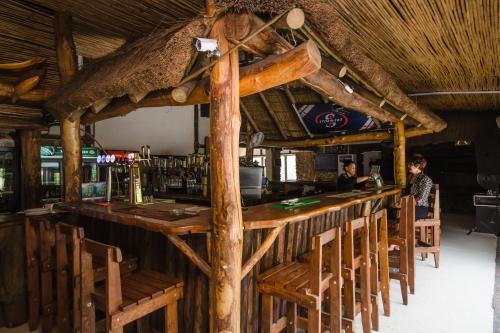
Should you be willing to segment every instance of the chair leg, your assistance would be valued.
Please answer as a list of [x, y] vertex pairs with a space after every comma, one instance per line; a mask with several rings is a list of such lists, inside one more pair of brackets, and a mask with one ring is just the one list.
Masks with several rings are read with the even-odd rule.
[[122, 333], [124, 332], [123, 327], [121, 327], [111, 330], [107, 331], [110, 333]]
[[307, 333], [321, 333], [321, 310], [318, 308], [309, 308], [308, 311], [308, 328]]
[[267, 294], [262, 294], [262, 332], [265, 333], [273, 333], [272, 329], [273, 321], [273, 297]]
[[440, 256], [440, 252], [434, 252], [433, 255], [434, 255], [435, 267], [435, 268], [439, 268], [439, 262]]
[[287, 302], [286, 307], [287, 305], [287, 333], [296, 333], [297, 327], [297, 306], [296, 304], [291, 302]]
[[408, 283], [405, 276], [400, 281], [401, 292], [404, 306], [405, 305], [408, 305]]
[[378, 304], [377, 295], [371, 295], [371, 306], [372, 304], [371, 313], [371, 322], [372, 328], [374, 331], [378, 331], [379, 329], [379, 323], [378, 308]]
[[177, 302], [175, 302], [168, 304], [165, 308], [165, 333], [177, 333], [178, 331], [178, 319]]

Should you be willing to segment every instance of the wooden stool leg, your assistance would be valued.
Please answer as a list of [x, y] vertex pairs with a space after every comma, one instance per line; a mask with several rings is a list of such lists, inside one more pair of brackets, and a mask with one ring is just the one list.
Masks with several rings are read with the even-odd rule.
[[433, 245], [434, 247], [438, 247], [438, 251], [433, 253], [434, 254], [435, 268], [439, 268], [439, 264], [440, 254], [439, 250], [440, 248], [440, 235], [441, 233], [440, 226], [438, 225], [434, 227], [433, 238]]
[[378, 308], [379, 273], [378, 240], [378, 225], [377, 220], [371, 218], [370, 223], [370, 258], [371, 264], [369, 272], [370, 272], [370, 283], [371, 305], [371, 321], [373, 330], [378, 331], [379, 327]]
[[165, 311], [165, 333], [177, 333], [178, 331], [178, 319], [177, 302], [174, 302], [166, 306]]
[[361, 266], [360, 272], [361, 276], [361, 312], [363, 331], [365, 333], [370, 333], [371, 329], [371, 299], [370, 295], [371, 291], [370, 284], [370, 266], [369, 243], [369, 236], [368, 225], [365, 225], [362, 229], [362, 237], [361, 241], [363, 262]]
[[297, 327], [297, 306], [296, 304], [291, 302], [287, 302], [286, 307], [287, 305], [287, 333], [296, 333]]
[[307, 332], [310, 333], [321, 333], [321, 314], [320, 305], [319, 308], [309, 308], [308, 311], [308, 328]]
[[380, 230], [380, 235], [379, 258], [379, 263], [380, 267], [379, 274], [380, 286], [384, 311], [384, 316], [390, 316], [390, 287], [389, 266], [388, 243], [388, 233], [387, 220], [385, 216], [381, 221]]
[[273, 319], [273, 297], [267, 294], [263, 294], [262, 297], [262, 332], [265, 333], [273, 333], [272, 329]]
[[346, 325], [344, 326], [345, 332], [355, 332], [355, 316], [356, 312], [355, 293], [354, 262], [354, 245], [352, 224], [348, 222], [345, 223], [346, 237], [344, 241], [343, 252], [343, 262], [344, 260], [343, 275], [344, 280], [343, 287], [343, 299], [344, 311], [343, 316], [346, 320]]
[[333, 276], [330, 282], [330, 333], [341, 333], [342, 327], [342, 305], [341, 301], [342, 289], [342, 282], [341, 274], [342, 270], [341, 263], [341, 229], [337, 228], [335, 235], [335, 239], [332, 245], [333, 257], [333, 263], [331, 270]]
[[111, 330], [107, 331], [110, 333], [122, 333], [124, 332], [123, 327], [121, 327]]

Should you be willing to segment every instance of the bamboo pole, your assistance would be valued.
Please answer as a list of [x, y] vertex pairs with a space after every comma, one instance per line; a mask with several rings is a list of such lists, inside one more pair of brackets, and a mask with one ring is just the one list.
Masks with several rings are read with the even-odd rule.
[[21, 150], [21, 182], [22, 186], [21, 193], [22, 193], [21, 208], [24, 209], [35, 208], [40, 206], [41, 192], [41, 174], [40, 172], [41, 168], [40, 145], [40, 130], [20, 130], [19, 134]]
[[396, 123], [394, 134], [394, 168], [395, 176], [394, 174], [395, 183], [403, 187], [406, 186], [406, 156], [405, 158], [406, 142], [404, 123], [400, 121]]
[[[64, 180], [64, 197], [66, 202], [72, 202], [81, 200], [80, 194], [82, 181], [81, 172], [82, 167], [81, 154], [80, 131], [80, 119], [72, 121], [69, 114], [68, 117], [61, 120], [61, 133], [63, 152]], [[66, 13], [56, 13], [54, 20], [57, 59], [58, 67], [62, 85], [68, 84], [75, 75], [77, 71], [76, 56], [76, 50], [72, 35], [72, 20], [70, 15]]]
[[[210, 280], [212, 313], [215, 317], [214, 332], [240, 332], [240, 301], [243, 229], [240, 195], [239, 172], [239, 133], [241, 122], [239, 106], [239, 68], [238, 53], [234, 52], [221, 57], [220, 61], [214, 66], [211, 73], [210, 124], [210, 135], [211, 141], [210, 150], [212, 191], [211, 195], [213, 230], [214, 241], [212, 251], [212, 275]], [[222, 54], [228, 53], [229, 45], [224, 33], [224, 21], [221, 19], [215, 23], [209, 37], [217, 40]]]

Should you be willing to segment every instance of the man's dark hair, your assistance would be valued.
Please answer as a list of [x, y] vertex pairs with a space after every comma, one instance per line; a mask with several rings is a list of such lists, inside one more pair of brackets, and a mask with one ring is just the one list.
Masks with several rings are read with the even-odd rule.
[[409, 165], [413, 165], [414, 166], [422, 171], [424, 171], [427, 165], [427, 160], [420, 154], [414, 154], [411, 158], [409, 162]]
[[355, 162], [351, 160], [346, 160], [348, 161], [344, 161], [344, 163], [343, 168], [345, 172], [346, 168], [353, 164], [355, 164]]

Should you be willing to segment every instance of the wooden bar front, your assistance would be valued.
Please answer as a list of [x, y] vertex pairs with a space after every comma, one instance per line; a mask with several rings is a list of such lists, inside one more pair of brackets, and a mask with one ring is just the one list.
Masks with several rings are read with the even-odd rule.
[[[123, 251], [140, 257], [139, 267], [165, 272], [185, 280], [184, 298], [179, 305], [180, 327], [181, 332], [208, 332], [209, 328], [208, 276], [171, 242], [165, 239], [170, 236], [176, 237], [194, 250], [202, 260], [210, 263], [209, 252], [211, 233], [210, 209], [203, 210], [196, 216], [174, 219], [167, 213], [162, 217], [158, 208], [163, 206], [163, 211], [175, 208], [187, 208], [186, 204], [170, 204], [160, 203], [138, 208], [122, 203], [115, 203], [108, 207], [88, 202], [58, 204], [57, 208], [80, 215], [80, 223], [85, 229], [86, 237], [120, 246]], [[383, 207], [401, 192], [398, 187], [387, 187], [382, 190], [369, 190], [351, 194], [329, 193], [307, 198], [318, 199], [320, 203], [289, 210], [272, 208], [273, 203], [243, 208], [244, 235], [243, 250], [243, 276], [241, 290], [241, 332], [260, 332], [260, 306], [259, 295], [256, 290], [256, 275], [280, 263], [292, 260], [309, 249], [311, 236], [338, 225], [345, 221], [362, 215], [364, 204], [370, 202], [372, 207]], [[286, 310], [284, 302], [277, 301], [274, 306], [276, 315]], [[153, 322], [160, 323], [162, 318], [157, 314]], [[147, 211], [155, 211], [156, 218], [150, 217], [153, 213]], [[164, 205], [170, 205], [168, 209]]]

